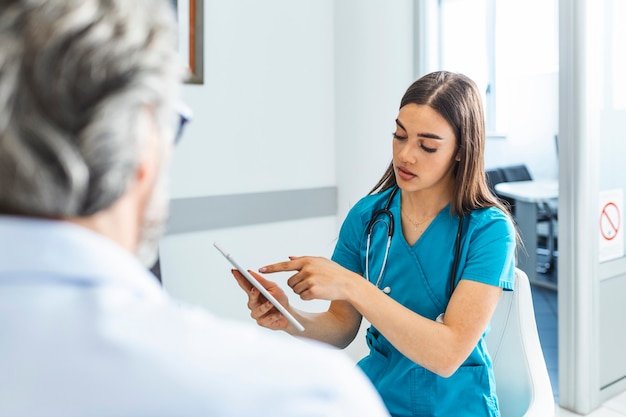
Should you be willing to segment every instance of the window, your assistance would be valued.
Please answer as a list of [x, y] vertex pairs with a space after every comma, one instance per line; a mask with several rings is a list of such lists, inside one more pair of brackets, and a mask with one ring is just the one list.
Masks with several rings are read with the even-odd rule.
[[558, 0], [527, 0], [523, 1], [503, 0], [438, 0], [438, 42], [428, 42], [427, 48], [438, 44], [438, 66], [442, 69], [464, 73], [474, 80], [483, 94], [483, 100], [485, 108], [487, 133], [491, 135], [506, 132], [508, 116], [506, 104], [513, 98], [507, 96], [517, 77], [543, 73], [558, 73]]

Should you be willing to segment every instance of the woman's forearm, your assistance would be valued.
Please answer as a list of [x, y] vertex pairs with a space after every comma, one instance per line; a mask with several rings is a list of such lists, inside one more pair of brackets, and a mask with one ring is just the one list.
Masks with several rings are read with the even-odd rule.
[[326, 343], [341, 349], [347, 347], [354, 339], [359, 329], [361, 322], [361, 315], [350, 305], [343, 301], [333, 301], [328, 311], [316, 313], [302, 311], [291, 307], [291, 312], [296, 318], [305, 328], [304, 333], [290, 325], [285, 331], [294, 336], [304, 337]]

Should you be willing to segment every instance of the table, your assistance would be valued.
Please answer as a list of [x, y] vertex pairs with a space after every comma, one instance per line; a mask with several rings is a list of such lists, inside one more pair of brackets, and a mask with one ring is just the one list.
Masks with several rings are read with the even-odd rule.
[[531, 180], [529, 181], [504, 182], [495, 185], [496, 192], [501, 195], [515, 200], [515, 215], [519, 232], [524, 243], [526, 253], [523, 251], [518, 251], [518, 267], [524, 271], [528, 276], [531, 283], [538, 283], [556, 290], [555, 285], [549, 283], [539, 282], [537, 279], [537, 243], [538, 239], [537, 232], [537, 203], [545, 203], [558, 199], [558, 181], [554, 180]]

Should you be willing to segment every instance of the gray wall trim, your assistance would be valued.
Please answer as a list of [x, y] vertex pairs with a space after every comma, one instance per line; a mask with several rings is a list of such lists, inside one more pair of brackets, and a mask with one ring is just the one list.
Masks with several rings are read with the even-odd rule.
[[249, 225], [337, 215], [337, 186], [319, 188], [277, 191], [256, 193], [213, 196], [173, 199], [170, 204], [170, 216], [167, 227], [166, 235], [185, 233]]

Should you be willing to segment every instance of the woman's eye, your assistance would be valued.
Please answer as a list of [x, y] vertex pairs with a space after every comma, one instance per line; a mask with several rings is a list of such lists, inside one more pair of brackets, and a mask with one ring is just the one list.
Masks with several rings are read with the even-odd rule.
[[436, 148], [432, 148], [428, 147], [423, 144], [420, 145], [423, 150], [428, 153], [432, 153], [436, 152], [437, 149]]
[[405, 140], [408, 138], [405, 136], [399, 135], [399, 134], [394, 132], [393, 134], [393, 138], [397, 140]]

